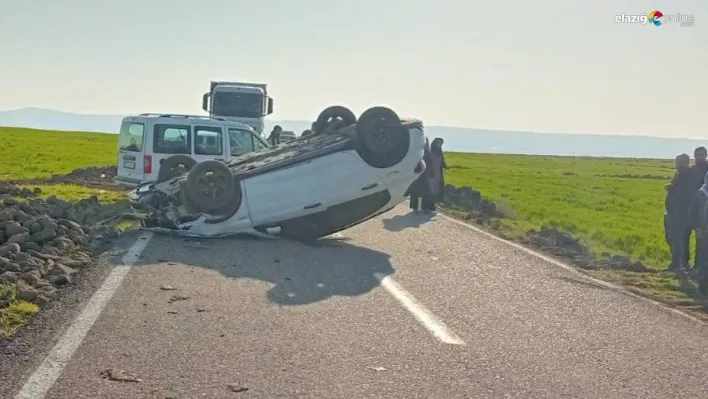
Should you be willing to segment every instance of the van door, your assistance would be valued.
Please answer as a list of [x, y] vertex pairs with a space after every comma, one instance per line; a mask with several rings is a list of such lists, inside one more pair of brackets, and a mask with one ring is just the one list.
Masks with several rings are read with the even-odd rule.
[[230, 127], [228, 128], [229, 142], [229, 157], [231, 158], [246, 154], [254, 151], [253, 141], [251, 132], [242, 128]]
[[158, 176], [161, 163], [167, 158], [176, 154], [182, 154], [192, 156], [191, 126], [183, 124], [163, 123], [155, 123], [153, 130], [153, 154], [146, 154], [145, 175], [145, 180], [156, 180]]
[[287, 168], [273, 171], [247, 178], [244, 182], [246, 198], [252, 222], [254, 226], [278, 222], [318, 212], [326, 210], [324, 202], [320, 197], [321, 190], [316, 177], [316, 172], [313, 161], [307, 161]]
[[193, 129], [194, 130], [193, 157], [198, 163], [210, 159], [222, 161], [226, 160], [226, 155], [224, 149], [224, 134], [221, 126], [207, 126], [195, 125]]
[[127, 118], [123, 120], [119, 134], [119, 141], [116, 182], [120, 184], [135, 185], [144, 181], [144, 146], [145, 124]]

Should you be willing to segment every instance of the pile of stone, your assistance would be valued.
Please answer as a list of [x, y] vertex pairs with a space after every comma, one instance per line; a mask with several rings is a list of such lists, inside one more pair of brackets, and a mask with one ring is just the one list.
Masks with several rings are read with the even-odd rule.
[[612, 255], [604, 253], [600, 259], [596, 258], [580, 240], [565, 232], [560, 231], [554, 228], [547, 227], [537, 231], [531, 231], [527, 236], [525, 244], [553, 255], [569, 259], [577, 266], [587, 269], [606, 269], [650, 273], [654, 273], [658, 271], [645, 265], [640, 261], [632, 261], [630, 257], [619, 255]]
[[492, 202], [483, 198], [480, 192], [468, 186], [458, 187], [447, 184], [445, 188], [443, 199], [443, 203], [446, 207], [466, 212], [468, 212], [464, 220], [472, 220], [480, 224], [486, 224], [493, 218], [502, 216], [499, 212], [496, 205]]
[[[23, 200], [12, 197], [18, 193], [28, 193], [25, 189], [11, 187], [10, 192], [0, 193], [0, 284], [15, 286], [17, 298], [42, 304], [54, 297], [59, 289], [69, 286], [78, 270], [91, 264], [93, 253], [111, 240], [120, 237], [120, 231], [102, 225], [101, 221], [109, 219], [127, 210], [128, 205], [124, 203], [101, 205], [95, 196], [74, 203], [70, 203], [51, 196], [46, 199], [34, 198]], [[0, 309], [7, 305], [8, 298], [0, 298]], [[7, 185], [3, 185], [3, 191], [7, 191]]]
[[42, 194], [42, 190], [38, 187], [31, 189], [24, 187], [20, 187], [4, 182], [0, 182], [0, 197], [13, 197], [30, 198], [38, 196]]

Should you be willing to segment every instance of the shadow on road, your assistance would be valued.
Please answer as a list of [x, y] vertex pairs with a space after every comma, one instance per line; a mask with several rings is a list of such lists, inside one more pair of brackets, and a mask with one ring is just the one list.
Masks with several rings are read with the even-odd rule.
[[432, 220], [433, 216], [434, 215], [423, 213], [418, 214], [411, 212], [404, 215], [397, 215], [392, 218], [383, 220], [384, 228], [389, 231], [394, 232], [398, 232], [407, 228], [419, 228], [423, 224]]
[[310, 245], [288, 240], [272, 240], [248, 237], [209, 239], [179, 238], [160, 235], [155, 235], [135, 267], [158, 263], [171, 262], [208, 269], [213, 269], [228, 277], [253, 279], [270, 283], [271, 287], [267, 295], [269, 301], [284, 306], [293, 306], [309, 304], [328, 299], [335, 296], [355, 296], [365, 294], [380, 284], [381, 278], [394, 273], [389, 254], [347, 243], [344, 239], [321, 239]]

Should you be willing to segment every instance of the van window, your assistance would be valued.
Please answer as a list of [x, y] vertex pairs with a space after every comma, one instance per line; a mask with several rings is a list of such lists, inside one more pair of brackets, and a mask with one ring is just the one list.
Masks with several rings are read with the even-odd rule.
[[239, 156], [253, 151], [253, 140], [251, 132], [242, 129], [232, 128], [227, 129], [229, 133], [230, 153], [231, 156]]
[[153, 145], [153, 149], [154, 153], [171, 154], [184, 154], [191, 155], [191, 132], [190, 126], [186, 125], [159, 124], [155, 124], [154, 128]]
[[223, 155], [223, 150], [222, 129], [219, 127], [199, 126], [195, 126], [195, 154], [204, 155]]
[[122, 123], [119, 135], [119, 149], [121, 150], [135, 152], [143, 152], [144, 127], [145, 128], [144, 124], [135, 122], [126, 122], [128, 121]]

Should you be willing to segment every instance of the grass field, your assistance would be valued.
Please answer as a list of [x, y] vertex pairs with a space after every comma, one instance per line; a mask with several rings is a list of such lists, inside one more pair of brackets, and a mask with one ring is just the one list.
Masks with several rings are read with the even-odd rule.
[[663, 231], [664, 191], [663, 185], [669, 181], [673, 173], [673, 160], [594, 158], [448, 153], [445, 158], [451, 167], [447, 172], [446, 181], [455, 185], [468, 185], [480, 191], [487, 198], [511, 208], [511, 218], [502, 222], [513, 233], [523, 233], [530, 229], [546, 225], [571, 233], [580, 238], [595, 251], [629, 255], [644, 260], [650, 267], [665, 268], [670, 258]]
[[[56, 174], [66, 174], [77, 168], [92, 166], [105, 166], [115, 164], [117, 157], [117, 135], [81, 132], [60, 132], [29, 129], [0, 127], [0, 180], [44, 179]], [[63, 198], [74, 199], [95, 195], [102, 201], [110, 201], [118, 198], [117, 193], [103, 190], [91, 189], [75, 185], [63, 184], [59, 185], [40, 185], [45, 195], [56, 195]]]

